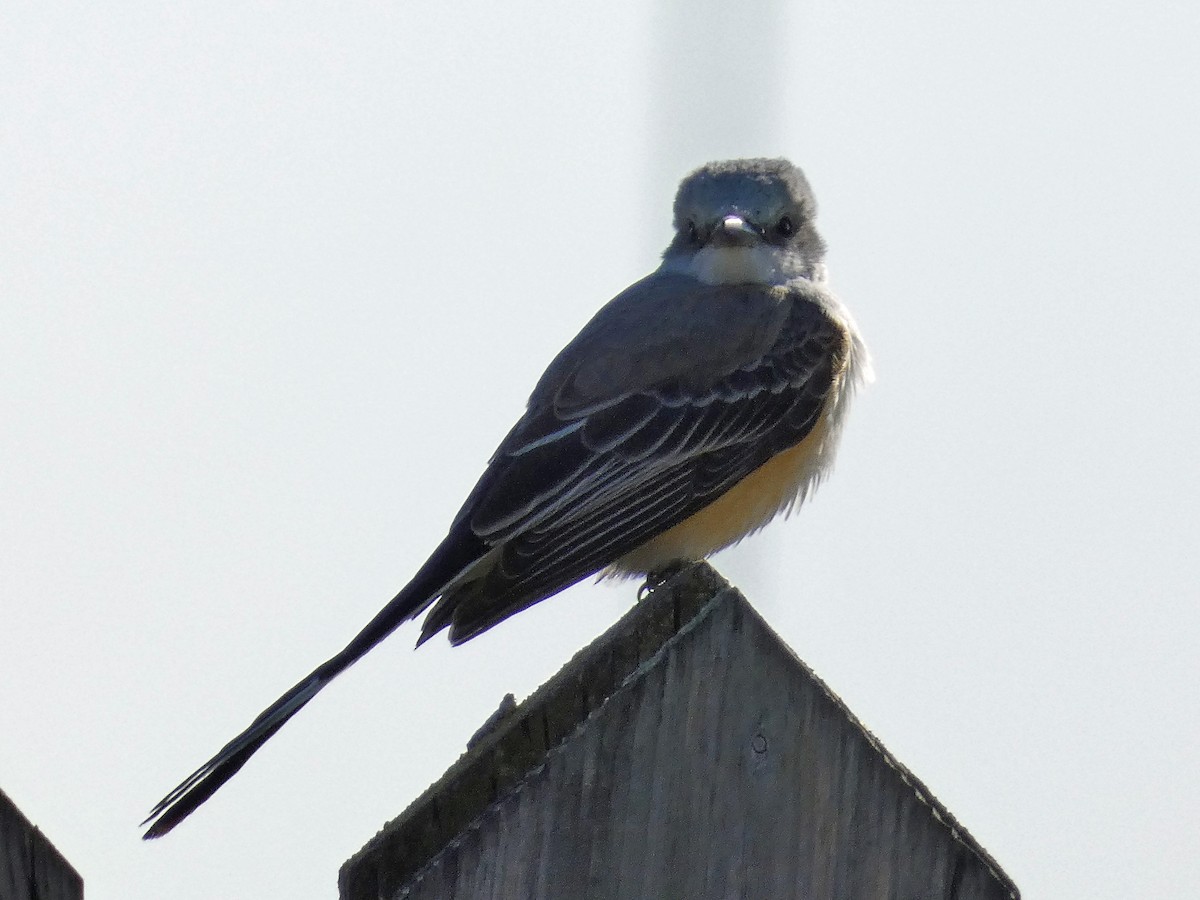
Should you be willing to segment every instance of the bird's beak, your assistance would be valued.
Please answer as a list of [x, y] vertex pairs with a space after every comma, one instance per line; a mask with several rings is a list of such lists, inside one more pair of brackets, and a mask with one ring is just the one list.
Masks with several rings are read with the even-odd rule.
[[728, 246], [747, 246], [760, 239], [761, 235], [758, 229], [741, 216], [733, 214], [729, 214], [724, 216], [712, 235], [714, 242], [720, 244]]

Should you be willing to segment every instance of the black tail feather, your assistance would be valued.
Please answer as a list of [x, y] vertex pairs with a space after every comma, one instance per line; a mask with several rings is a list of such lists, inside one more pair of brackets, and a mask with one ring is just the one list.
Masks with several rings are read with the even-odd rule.
[[194, 811], [240, 770], [250, 757], [320, 690], [329, 680], [322, 680], [316, 672], [295, 686], [255, 719], [249, 727], [162, 799], [141, 824], [153, 823], [144, 835], [145, 840], [164, 836]]
[[418, 615], [431, 604], [452, 579], [486, 552], [488, 548], [466, 529], [455, 528], [464, 534], [450, 534], [408, 585], [393, 598], [340, 652], [320, 666], [266, 709], [242, 732], [162, 799], [141, 824], [151, 823], [143, 838], [152, 839], [165, 835], [193, 812], [239, 771], [255, 752], [334, 678], [360, 658], [404, 622]]

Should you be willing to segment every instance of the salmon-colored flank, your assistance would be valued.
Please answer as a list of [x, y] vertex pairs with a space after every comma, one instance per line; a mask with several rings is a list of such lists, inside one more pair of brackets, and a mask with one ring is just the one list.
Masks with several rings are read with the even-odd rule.
[[819, 473], [822, 445], [828, 436], [831, 404], [827, 403], [812, 431], [796, 445], [772, 458], [706, 507], [622, 557], [612, 566], [616, 573], [639, 574], [654, 571], [673, 561], [704, 558], [715, 551], [732, 544], [765, 525], [777, 514], [790, 506]]

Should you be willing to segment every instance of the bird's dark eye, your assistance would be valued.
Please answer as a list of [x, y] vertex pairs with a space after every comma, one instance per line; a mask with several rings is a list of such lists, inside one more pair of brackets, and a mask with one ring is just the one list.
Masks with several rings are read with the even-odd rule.
[[794, 227], [792, 219], [788, 216], [785, 215], [779, 219], [776, 227], [779, 234], [785, 237], [791, 236], [794, 232]]
[[699, 238], [698, 229], [693, 221], [689, 220], [686, 225], [686, 233], [689, 240], [694, 243], [698, 242]]

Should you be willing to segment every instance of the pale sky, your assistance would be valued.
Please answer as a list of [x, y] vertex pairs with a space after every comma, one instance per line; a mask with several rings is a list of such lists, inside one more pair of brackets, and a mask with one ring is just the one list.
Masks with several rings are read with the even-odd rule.
[[987, 847], [1029, 898], [1194, 898], [1200, 878], [1199, 655], [1200, 224], [1199, 5], [1167, 2], [799, 3], [788, 8], [694, 2], [652, 15], [650, 4], [465, 4], [67, 3], [8, 3], [0, 39], [0, 786], [84, 875], [89, 900], [335, 896], [337, 867], [443, 772], [507, 690], [524, 697], [630, 607], [634, 584], [580, 585], [453, 651], [438, 639], [413, 654], [416, 626], [404, 627], [298, 715], [202, 810], [163, 841], [144, 845], [137, 824], [155, 801], [364, 624], [432, 550], [545, 365], [602, 303], [655, 266], [670, 233], [670, 200], [680, 176], [709, 158], [783, 154], [805, 168], [820, 202], [833, 286], [853, 311], [874, 353], [878, 380], [854, 403], [835, 475], [797, 516], [714, 561], [782, 636]]

